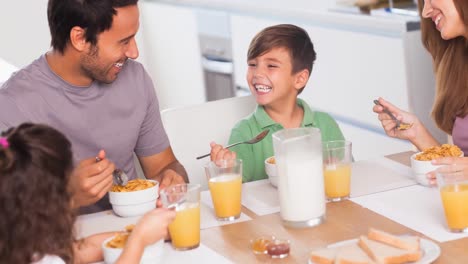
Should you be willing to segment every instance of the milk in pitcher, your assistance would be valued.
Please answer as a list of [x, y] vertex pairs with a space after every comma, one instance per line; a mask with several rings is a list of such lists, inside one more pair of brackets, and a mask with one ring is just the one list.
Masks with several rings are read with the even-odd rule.
[[323, 177], [323, 165], [321, 155], [311, 152], [300, 152], [292, 154], [292, 153], [284, 157], [284, 163], [278, 166], [279, 174], [285, 177], [279, 177], [279, 182], [278, 187], [281, 211], [280, 213], [283, 220], [290, 222], [286, 224], [291, 224], [305, 222], [316, 219], [319, 223], [325, 214], [325, 201]]
[[325, 198], [323, 172], [322, 147], [320, 130], [316, 128], [294, 128], [277, 131], [273, 135], [274, 149], [278, 174], [278, 192], [280, 204], [280, 214], [284, 224], [290, 227], [308, 227], [317, 225], [323, 222], [325, 214]]

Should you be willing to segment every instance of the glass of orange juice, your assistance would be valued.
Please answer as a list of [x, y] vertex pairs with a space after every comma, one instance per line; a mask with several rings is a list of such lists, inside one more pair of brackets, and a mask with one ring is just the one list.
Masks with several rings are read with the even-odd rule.
[[323, 170], [324, 174], [325, 195], [328, 200], [334, 202], [341, 201], [349, 198], [350, 192], [351, 174], [352, 152], [352, 145], [350, 141], [342, 140], [335, 141], [323, 142], [323, 158], [324, 166]]
[[437, 182], [439, 187], [447, 225], [450, 231], [458, 233], [462, 232], [467, 233], [468, 231], [468, 175], [464, 175], [462, 171], [451, 171], [451, 166], [445, 166], [437, 169]]
[[176, 211], [176, 217], [173, 222], [169, 225], [169, 235], [170, 233], [173, 248], [177, 250], [190, 250], [198, 247], [200, 243], [200, 190], [201, 186], [198, 184], [179, 184], [166, 187], [165, 189], [160, 192], [161, 200], [164, 206], [169, 208], [174, 207]]
[[208, 180], [208, 184], [214, 207], [216, 218], [222, 221], [230, 221], [239, 218], [241, 213], [241, 198], [242, 176], [242, 160], [236, 159], [232, 160], [222, 160], [209, 162], [205, 167], [206, 176]]

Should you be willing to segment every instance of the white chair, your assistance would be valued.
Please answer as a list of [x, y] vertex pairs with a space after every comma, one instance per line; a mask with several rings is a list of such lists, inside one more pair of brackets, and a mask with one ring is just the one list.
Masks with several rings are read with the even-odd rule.
[[0, 59], [0, 89], [3, 84], [3, 83], [9, 79], [13, 72], [17, 71], [18, 69], [17, 67], [8, 62], [1, 58]]
[[209, 161], [209, 157], [197, 161], [196, 157], [210, 152], [209, 142], [214, 141], [225, 146], [228, 141], [231, 129], [238, 121], [255, 111], [256, 103], [253, 96], [246, 96], [242, 97], [236, 97], [209, 102], [198, 105], [166, 109], [161, 112], [162, 120], [170, 141], [174, 154], [187, 171], [190, 182], [201, 184], [203, 190], [207, 190], [207, 183], [203, 166]]

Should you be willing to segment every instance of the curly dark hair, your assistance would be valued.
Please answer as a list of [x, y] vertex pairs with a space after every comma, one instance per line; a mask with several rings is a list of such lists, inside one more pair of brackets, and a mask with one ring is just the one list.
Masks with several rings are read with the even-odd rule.
[[71, 194], [67, 188], [70, 175], [73, 167], [71, 145], [67, 138], [60, 132], [48, 126], [44, 125], [25, 123], [15, 128], [11, 128], [2, 134], [8, 143], [0, 145], [0, 259], [2, 263], [29, 263], [40, 260], [46, 254], [59, 256], [68, 263], [73, 262], [73, 224], [76, 216], [71, 208]]

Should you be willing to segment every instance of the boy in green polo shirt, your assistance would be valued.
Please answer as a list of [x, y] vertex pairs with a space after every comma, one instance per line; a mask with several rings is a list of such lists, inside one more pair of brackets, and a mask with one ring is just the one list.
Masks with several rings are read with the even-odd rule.
[[309, 79], [316, 56], [313, 45], [306, 31], [299, 27], [287, 24], [283, 24], [266, 28], [257, 34], [251, 42], [248, 51], [248, 64], [247, 79], [251, 92], [256, 98], [258, 105], [254, 113], [238, 122], [232, 130], [229, 141], [231, 143], [248, 140], [268, 128], [270, 132], [266, 138], [255, 144], [242, 144], [234, 147], [229, 150], [213, 142], [211, 144], [211, 160], [228, 159], [236, 157], [243, 160], [243, 183], [267, 178], [264, 166], [265, 159], [274, 155], [272, 139], [272, 134], [284, 128], [315, 127], [321, 130], [322, 141], [340, 140], [345, 139], [336, 121], [327, 113], [311, 110], [307, 103], [297, 97], [305, 87]]

